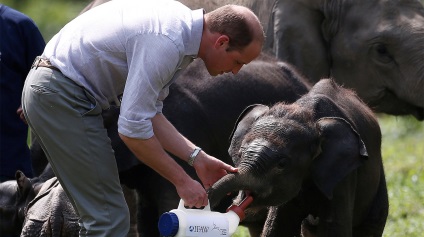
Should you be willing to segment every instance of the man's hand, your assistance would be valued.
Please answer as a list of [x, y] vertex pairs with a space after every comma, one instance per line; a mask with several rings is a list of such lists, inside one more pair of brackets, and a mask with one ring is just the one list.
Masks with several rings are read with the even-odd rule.
[[153, 169], [166, 179], [173, 183], [177, 190], [178, 194], [187, 206], [199, 208], [208, 204], [208, 200], [206, 191], [199, 182], [192, 179], [176, 161], [167, 154], [163, 149], [160, 143], [156, 138], [156, 135], [148, 139], [139, 139], [131, 138], [121, 134], [119, 134], [121, 138], [127, 146], [139, 160]]
[[175, 185], [177, 190], [178, 195], [179, 195], [184, 202], [184, 205], [190, 207], [190, 208], [194, 207], [199, 208], [206, 206], [208, 203], [208, 197], [205, 190], [200, 183], [190, 178], [189, 178], [181, 185]]
[[206, 191], [217, 181], [228, 173], [228, 172], [233, 173], [238, 172], [238, 169], [231, 166], [216, 158], [209, 155], [202, 151], [201, 151], [194, 161], [193, 165], [195, 169], [198, 176], [202, 182]]
[[[159, 158], [162, 156], [156, 155], [152, 156], [152, 161], [162, 161], [163, 165], [157, 166], [155, 170], [174, 184], [180, 197], [181, 197], [187, 206], [192, 207], [199, 207], [207, 205], [207, 195], [205, 189], [209, 189], [214, 183], [229, 172], [237, 172], [237, 169], [201, 151], [196, 157], [193, 164], [198, 176], [203, 184], [204, 189], [200, 183], [190, 178], [180, 166], [176, 164], [174, 160], [169, 158]], [[196, 146], [177, 131], [175, 127], [167, 120], [163, 114], [157, 114], [152, 119], [153, 128], [155, 136], [165, 150], [186, 161]], [[165, 172], [159, 170], [166, 166], [169, 167], [169, 171]], [[146, 148], [147, 151], [153, 151], [157, 149]], [[133, 147], [137, 147], [140, 148], [140, 144]], [[140, 155], [140, 157], [147, 156], [145, 155]]]
[[17, 114], [24, 123], [27, 124], [27, 122], [24, 115], [22, 107], [19, 107], [16, 112]]

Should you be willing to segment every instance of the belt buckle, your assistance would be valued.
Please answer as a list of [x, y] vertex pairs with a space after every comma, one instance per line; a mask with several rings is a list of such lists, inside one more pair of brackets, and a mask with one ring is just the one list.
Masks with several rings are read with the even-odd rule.
[[42, 59], [41, 56], [37, 56], [34, 61], [31, 67], [32, 68], [33, 68], [37, 69], [39, 64], [40, 63]]

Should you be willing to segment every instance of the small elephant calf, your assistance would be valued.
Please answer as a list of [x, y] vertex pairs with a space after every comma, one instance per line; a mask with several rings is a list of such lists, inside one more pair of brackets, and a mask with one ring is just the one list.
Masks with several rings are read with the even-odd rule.
[[[388, 197], [381, 153], [381, 131], [377, 120], [373, 113], [353, 92], [338, 85], [332, 79], [321, 79], [308, 93], [293, 103], [278, 103], [271, 107], [263, 105], [251, 105], [240, 116], [233, 133], [229, 153], [240, 172], [226, 175], [208, 191], [212, 206], [228, 193], [240, 190], [247, 190], [253, 197], [253, 202], [246, 211], [251, 216], [263, 207], [269, 209], [264, 228], [256, 231], [263, 236], [291, 237], [300, 235], [302, 226], [305, 236], [338, 236], [349, 237], [382, 236], [388, 213]], [[245, 192], [239, 192], [238, 201], [243, 198]], [[310, 213], [314, 218], [306, 218]]]
[[25, 217], [25, 211], [28, 204], [38, 193], [45, 181], [55, 176], [50, 166], [48, 165], [37, 178], [27, 178], [24, 173], [18, 170], [15, 174], [16, 179], [0, 183], [0, 236], [16, 236], [20, 234]]
[[37, 196], [28, 204], [24, 223], [21, 234], [21, 237], [41, 236], [78, 236], [79, 230], [80, 228], [78, 222], [79, 217], [72, 206], [66, 194], [59, 183], [56, 177], [53, 177], [45, 182], [41, 188]]

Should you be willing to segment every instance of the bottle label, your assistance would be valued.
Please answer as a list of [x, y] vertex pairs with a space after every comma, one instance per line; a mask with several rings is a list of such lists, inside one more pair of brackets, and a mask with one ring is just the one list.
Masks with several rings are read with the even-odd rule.
[[200, 236], [211, 237], [215, 237], [219, 236], [220, 237], [229, 236], [229, 226], [228, 222], [226, 218], [221, 218], [213, 217], [213, 218], [205, 216], [187, 216], [187, 221], [188, 225], [186, 229], [186, 236], [189, 237]]

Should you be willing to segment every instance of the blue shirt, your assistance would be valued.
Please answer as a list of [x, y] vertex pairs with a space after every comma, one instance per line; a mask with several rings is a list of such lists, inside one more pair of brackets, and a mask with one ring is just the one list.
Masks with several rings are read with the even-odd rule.
[[47, 45], [44, 54], [63, 74], [89, 90], [101, 105], [103, 109], [108, 109], [112, 102], [119, 104], [119, 96], [122, 95], [121, 108], [118, 123], [118, 131], [128, 137], [143, 139], [147, 139], [153, 136], [151, 118], [162, 111], [163, 101], [168, 94], [169, 86], [183, 69], [197, 56], [200, 45], [203, 27], [203, 9], [192, 10], [177, 1], [167, 0], [142, 1], [138, 0], [114, 0], [96, 7], [84, 13], [66, 25]]
[[41, 54], [45, 46], [45, 42], [39, 30], [33, 21], [27, 16], [20, 12], [6, 6], [0, 4], [0, 109], [0, 177], [8, 179], [13, 179], [17, 170], [23, 171], [27, 177], [32, 177], [32, 170], [29, 150], [27, 142], [28, 127], [19, 117], [16, 113], [21, 104], [21, 99], [22, 89], [27, 75], [36, 56]]

